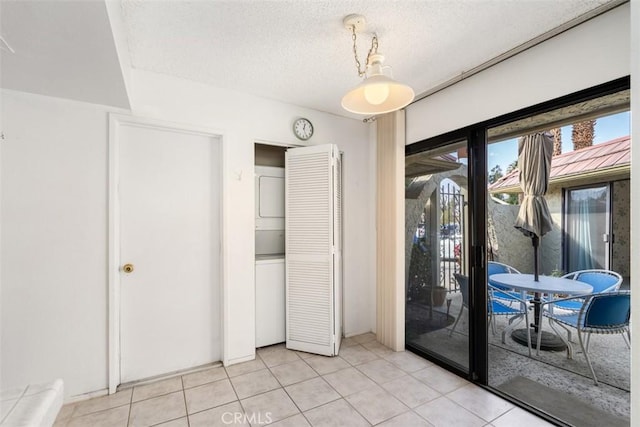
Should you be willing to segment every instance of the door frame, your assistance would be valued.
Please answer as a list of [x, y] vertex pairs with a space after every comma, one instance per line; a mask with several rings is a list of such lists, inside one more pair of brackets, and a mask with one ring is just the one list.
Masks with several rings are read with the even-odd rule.
[[601, 268], [611, 269], [612, 257], [612, 244], [613, 232], [612, 228], [613, 214], [612, 210], [613, 198], [613, 181], [605, 181], [603, 182], [596, 182], [589, 184], [571, 187], [566, 187], [562, 189], [562, 216], [561, 220], [562, 228], [562, 269], [567, 272], [574, 271], [569, 269], [569, 257], [570, 253], [568, 241], [570, 237], [568, 229], [568, 211], [570, 201], [569, 194], [571, 191], [588, 189], [598, 187], [607, 187], [607, 209], [605, 221], [609, 240], [606, 244], [605, 259], [605, 265]]
[[220, 146], [220, 160], [218, 165], [220, 172], [220, 195], [221, 195], [219, 228], [220, 232], [220, 269], [219, 276], [220, 284], [221, 340], [223, 359], [228, 338], [224, 325], [228, 316], [224, 297], [228, 295], [224, 262], [227, 239], [224, 226], [227, 222], [225, 206], [226, 194], [226, 179], [224, 174], [226, 163], [226, 139], [223, 132], [205, 127], [178, 123], [114, 113], [109, 113], [108, 163], [108, 270], [107, 274], [108, 286], [108, 394], [114, 394], [121, 381], [121, 318], [120, 314], [121, 306], [121, 288], [119, 268], [120, 264], [120, 244], [119, 240], [120, 226], [120, 209], [118, 196], [119, 166], [119, 150], [120, 144], [119, 131], [122, 126], [134, 126], [171, 132], [216, 138]]
[[[293, 148], [307, 147], [317, 145], [321, 145], [322, 143], [315, 144], [309, 143], [289, 143], [266, 140], [258, 139], [254, 139], [254, 150], [256, 144], [271, 146], [281, 147], [286, 149]], [[341, 267], [340, 272], [341, 276], [340, 278], [343, 288], [341, 294], [341, 299], [340, 303], [341, 307], [340, 314], [342, 320], [341, 323], [340, 340], [344, 334], [345, 326], [345, 321], [344, 286], [344, 267]], [[338, 146], [340, 162], [342, 176], [342, 180], [344, 180], [344, 154]], [[343, 225], [344, 223], [345, 201], [345, 195], [343, 190], [342, 193], [342, 211]], [[341, 234], [341, 246], [343, 257], [345, 252], [344, 241], [344, 229]], [[255, 172], [255, 157], [254, 159], [254, 174]], [[253, 199], [255, 204], [255, 193]], [[254, 275], [254, 284], [255, 282], [255, 273]], [[253, 209], [255, 213], [255, 205]], [[254, 230], [255, 228], [255, 222], [254, 224]]]

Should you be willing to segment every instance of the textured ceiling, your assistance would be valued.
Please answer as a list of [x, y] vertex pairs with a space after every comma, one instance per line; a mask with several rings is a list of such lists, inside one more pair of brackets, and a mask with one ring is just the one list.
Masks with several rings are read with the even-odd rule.
[[336, 1], [318, 0], [239, 0], [233, 1], [121, 0], [0, 0], [0, 34], [16, 51], [12, 54], [0, 46], [0, 85], [5, 88], [128, 108], [129, 103], [119, 60], [125, 58], [122, 65], [188, 79], [349, 117], [359, 117], [343, 111], [340, 104], [343, 93], [360, 82], [353, 57], [351, 35], [342, 25], [342, 19], [352, 12], [367, 16], [368, 32], [359, 36], [359, 60], [364, 63], [372, 31], [378, 33], [380, 50], [393, 68], [395, 78], [412, 86], [417, 94], [423, 93], [511, 49], [594, 9], [605, 3], [618, 3], [623, 0], [383, 0]]
[[[346, 116], [356, 117], [345, 112], [340, 105], [342, 95], [351, 87], [359, 83], [352, 51], [351, 35], [342, 25], [342, 18], [351, 13], [364, 14], [368, 23], [367, 31], [378, 33], [380, 52], [386, 56], [386, 64], [392, 66], [395, 78], [410, 85], [419, 94], [599, 6], [609, 0], [530, 0], [316, 1], [154, 1], [124, 0], [122, 9], [132, 67], [175, 76]], [[370, 34], [364, 34], [359, 38], [358, 51], [362, 63], [370, 44]]]

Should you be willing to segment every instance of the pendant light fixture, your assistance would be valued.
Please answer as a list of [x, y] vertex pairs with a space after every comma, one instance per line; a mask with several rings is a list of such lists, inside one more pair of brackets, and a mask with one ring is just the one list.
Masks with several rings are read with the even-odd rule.
[[342, 99], [341, 107], [350, 112], [360, 114], [382, 114], [398, 110], [408, 105], [414, 98], [414, 92], [412, 88], [393, 79], [391, 75], [391, 67], [383, 66], [384, 56], [377, 51], [378, 47], [377, 34], [373, 35], [370, 49], [366, 59], [365, 69], [363, 71], [357, 55], [356, 41], [358, 32], [362, 32], [366, 26], [365, 18], [361, 15], [353, 14], [344, 18], [343, 22], [346, 28], [352, 32], [353, 49], [358, 75], [365, 78], [360, 84], [348, 92]]

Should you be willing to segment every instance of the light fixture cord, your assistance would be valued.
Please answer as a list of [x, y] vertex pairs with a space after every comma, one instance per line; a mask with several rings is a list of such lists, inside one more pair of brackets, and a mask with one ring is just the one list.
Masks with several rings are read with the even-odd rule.
[[357, 69], [359, 77], [363, 77], [366, 73], [366, 68], [369, 64], [369, 62], [371, 55], [377, 53], [378, 45], [378, 41], [377, 36], [374, 32], [372, 39], [371, 44], [366, 60], [366, 64], [364, 70], [361, 69], [361, 64], [358, 58], [357, 52], [356, 39], [357, 38], [356, 33], [355, 26], [352, 26], [352, 31], [353, 51]]

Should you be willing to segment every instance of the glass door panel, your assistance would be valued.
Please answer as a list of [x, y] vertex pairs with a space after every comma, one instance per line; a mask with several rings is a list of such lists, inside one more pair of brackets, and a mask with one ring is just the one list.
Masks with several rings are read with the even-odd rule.
[[610, 239], [609, 222], [609, 185], [602, 185], [587, 188], [575, 189], [569, 189], [566, 193], [566, 214], [565, 218], [566, 254], [567, 265], [565, 270], [569, 272], [589, 269], [609, 269], [609, 243]]
[[[557, 276], [576, 270], [610, 268], [610, 252], [622, 254], [617, 268], [628, 274], [628, 225], [627, 221], [631, 194], [626, 171], [618, 173], [630, 165], [629, 112], [623, 112], [587, 120], [558, 121], [563, 109], [488, 129], [487, 160], [487, 271], [489, 323], [487, 329], [488, 385], [537, 410], [569, 425], [584, 425], [574, 417], [575, 411], [566, 411], [556, 403], [570, 400], [605, 414], [628, 419], [630, 367], [628, 353], [624, 340], [614, 334], [593, 334], [588, 351], [600, 384], [596, 388], [574, 328], [568, 327], [572, 332], [573, 359], [568, 359], [566, 345], [560, 337], [568, 338], [567, 331], [557, 326], [552, 328], [548, 320], [549, 316], [566, 314], [565, 319], [577, 316], [571, 305], [556, 305], [552, 312], [548, 303], [542, 307], [542, 322], [535, 322], [535, 294], [523, 293], [516, 283], [527, 284], [535, 275], [535, 252], [532, 239], [514, 227], [524, 200], [525, 174], [520, 174], [519, 161], [543, 164], [542, 158], [519, 157], [520, 152], [527, 152], [525, 143], [531, 136], [544, 133], [553, 137], [553, 151], [547, 189], [543, 196], [548, 206], [553, 226], [538, 239], [538, 272], [547, 284], [553, 284]], [[539, 350], [534, 340], [530, 354], [527, 342], [527, 327], [533, 323], [543, 338]], [[547, 301], [571, 294], [566, 287], [559, 292], [544, 295]], [[592, 397], [599, 389], [606, 396], [607, 404]], [[517, 286], [497, 291], [495, 286], [511, 282]], [[573, 300], [574, 307], [581, 308], [581, 300]], [[611, 188], [618, 189], [612, 203]], [[617, 231], [619, 238], [613, 240], [612, 229]], [[528, 313], [529, 325], [523, 319], [523, 313]], [[567, 107], [567, 114], [578, 111]], [[619, 188], [607, 181], [619, 183]], [[493, 275], [509, 273], [498, 278]], [[599, 182], [594, 184], [595, 174]]]
[[468, 244], [467, 222], [468, 172], [466, 153], [467, 141], [459, 141], [440, 148], [425, 151], [406, 157], [405, 214], [406, 238], [405, 250], [406, 258], [406, 347], [434, 356], [468, 372], [469, 362], [468, 267], [466, 256]]

